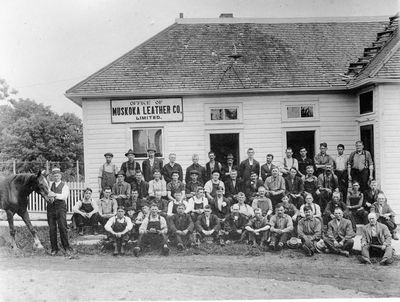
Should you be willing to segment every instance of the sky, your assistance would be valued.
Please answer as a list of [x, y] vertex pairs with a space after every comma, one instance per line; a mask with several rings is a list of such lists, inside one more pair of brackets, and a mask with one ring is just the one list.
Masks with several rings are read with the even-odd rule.
[[1, 0], [0, 5], [0, 77], [6, 80], [10, 86], [18, 90], [17, 97], [33, 99], [39, 103], [50, 105], [53, 110], [59, 113], [72, 112], [82, 117], [82, 109], [64, 96], [65, 91], [175, 22], [181, 12], [185, 18], [216, 18], [222, 13], [233, 13], [234, 17], [249, 18], [279, 18], [347, 16], [391, 16], [399, 11], [399, 0], [213, 0], [60, 0]]

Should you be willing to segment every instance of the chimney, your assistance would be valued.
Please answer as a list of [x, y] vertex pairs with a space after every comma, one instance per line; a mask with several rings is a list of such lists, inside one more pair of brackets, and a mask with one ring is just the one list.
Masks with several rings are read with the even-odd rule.
[[221, 13], [219, 17], [220, 18], [233, 18], [233, 13]]
[[182, 13], [183, 12], [179, 13], [179, 18], [182, 19], [184, 18], [184, 14]]

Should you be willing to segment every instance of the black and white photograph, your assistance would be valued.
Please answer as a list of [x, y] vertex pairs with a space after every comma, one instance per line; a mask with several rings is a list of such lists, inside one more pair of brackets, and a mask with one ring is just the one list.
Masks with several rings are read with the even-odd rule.
[[238, 300], [283, 301], [319, 300], [352, 301], [400, 299], [400, 101], [400, 4], [398, 0], [147, 0], [2, 0], [0, 4], [0, 283], [0, 301], [227, 301]]

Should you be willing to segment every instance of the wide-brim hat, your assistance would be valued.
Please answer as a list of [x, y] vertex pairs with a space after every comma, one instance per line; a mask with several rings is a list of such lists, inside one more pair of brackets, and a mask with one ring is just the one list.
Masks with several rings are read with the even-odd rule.
[[123, 170], [121, 170], [115, 175], [119, 176], [117, 175], [121, 175], [125, 176], [125, 174]]
[[200, 172], [196, 170], [191, 170], [190, 172], [190, 176], [192, 174], [200, 175]]
[[61, 174], [61, 172], [60, 168], [53, 168], [51, 172], [53, 174]]
[[158, 151], [154, 148], [152, 147], [148, 147], [150, 148], [147, 148], [147, 152], [154, 151], [152, 152], [156, 152]]
[[291, 237], [287, 242], [287, 244], [288, 248], [295, 249], [297, 249], [301, 244], [301, 240], [299, 238], [295, 237]]
[[134, 153], [132, 149], [129, 149], [127, 153], [125, 153], [125, 156], [128, 156], [130, 154], [134, 155]]
[[108, 152], [104, 154], [104, 157], [111, 156], [109, 157], [113, 157], [113, 154], [109, 152]]

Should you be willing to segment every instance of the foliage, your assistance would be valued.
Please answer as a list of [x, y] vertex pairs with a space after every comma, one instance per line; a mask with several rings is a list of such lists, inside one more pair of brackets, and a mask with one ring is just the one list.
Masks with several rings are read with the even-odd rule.
[[[0, 99], [6, 100], [6, 104], [0, 106], [0, 161], [7, 161], [13, 159], [18, 161], [43, 163], [42, 169], [46, 161], [71, 163], [62, 170], [72, 169], [75, 161], [79, 160], [83, 162], [83, 146], [82, 123], [78, 117], [71, 113], [65, 113], [60, 115], [52, 111], [49, 106], [45, 106], [37, 103], [33, 100], [19, 98], [17, 101], [14, 97], [16, 92], [10, 89], [6, 82], [0, 79]], [[26, 164], [20, 169], [25, 171], [38, 166], [32, 164]]]

